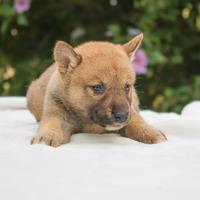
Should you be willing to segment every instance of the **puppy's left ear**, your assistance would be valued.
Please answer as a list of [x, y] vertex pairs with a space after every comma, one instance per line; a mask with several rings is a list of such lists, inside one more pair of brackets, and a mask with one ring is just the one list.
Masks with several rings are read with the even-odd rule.
[[130, 57], [134, 57], [135, 54], [137, 50], [140, 46], [143, 39], [144, 38], [143, 33], [140, 33], [140, 34], [136, 36], [131, 40], [125, 44], [124, 43], [123, 47], [125, 51], [128, 55]]
[[80, 64], [81, 60], [81, 56], [75, 52], [73, 48], [70, 45], [63, 41], [58, 41], [55, 46], [54, 51], [54, 58], [55, 60], [58, 64], [59, 70], [61, 73], [65, 73], [69, 67], [74, 68]]

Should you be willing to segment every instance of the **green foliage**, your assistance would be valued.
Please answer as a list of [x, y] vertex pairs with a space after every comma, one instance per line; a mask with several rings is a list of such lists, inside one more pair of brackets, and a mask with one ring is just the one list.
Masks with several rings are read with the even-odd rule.
[[165, 1], [161, 0], [117, 0], [117, 5], [113, 6], [106, 0], [97, 1], [89, 0], [62, 0], [58, 1], [52, 0], [45, 1], [37, 0], [32, 0], [30, 10], [20, 14], [15, 12], [12, 0], [0, 1], [0, 95], [25, 95], [28, 86], [33, 79], [37, 78], [42, 71], [52, 62], [52, 50], [56, 40], [63, 40], [68, 41], [71, 45], [76, 45], [89, 40], [108, 40], [113, 42], [122, 43], [127, 41], [142, 30], [145, 36], [142, 48], [145, 50], [149, 58], [149, 64], [146, 76], [138, 76], [137, 87], [141, 102], [142, 108], [152, 108], [159, 111], [173, 111], [180, 112], [183, 106], [187, 103], [193, 100], [200, 99], [200, 41], [199, 37], [200, 27], [200, 5], [198, 0], [180, 0], [176, 1], [172, 0]]

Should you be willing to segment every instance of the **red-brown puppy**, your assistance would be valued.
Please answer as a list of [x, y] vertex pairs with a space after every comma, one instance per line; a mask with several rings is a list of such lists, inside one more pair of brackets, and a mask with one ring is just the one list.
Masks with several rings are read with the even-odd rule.
[[69, 142], [72, 134], [79, 132], [104, 133], [111, 132], [117, 132], [126, 137], [148, 144], [163, 142], [167, 139], [160, 131], [153, 128], [144, 121], [139, 114], [139, 101], [134, 87], [135, 79], [135, 74], [132, 70], [129, 56], [133, 56], [143, 39], [143, 34], [140, 34], [124, 45], [115, 44], [107, 42], [89, 42], [79, 46], [74, 49], [68, 44], [58, 40], [54, 49], [54, 55], [55, 63], [44, 72], [39, 79], [33, 81], [29, 88], [27, 95], [28, 108], [34, 115], [36, 119], [40, 122], [38, 131], [31, 142], [32, 144], [39, 143], [44, 143], [48, 145], [56, 147], [62, 144]]

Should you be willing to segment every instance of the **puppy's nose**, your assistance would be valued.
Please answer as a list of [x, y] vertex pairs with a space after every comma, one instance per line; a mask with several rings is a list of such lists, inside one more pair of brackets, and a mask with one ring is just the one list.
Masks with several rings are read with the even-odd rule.
[[116, 122], [121, 122], [119, 123], [124, 122], [128, 119], [128, 112], [114, 112], [113, 115], [113, 117]]

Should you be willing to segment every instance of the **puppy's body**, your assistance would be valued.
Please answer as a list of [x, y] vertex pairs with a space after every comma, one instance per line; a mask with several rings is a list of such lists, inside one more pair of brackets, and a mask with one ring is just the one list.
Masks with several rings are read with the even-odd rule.
[[69, 141], [71, 134], [78, 132], [104, 133], [112, 131], [118, 132], [127, 137], [146, 143], [156, 143], [166, 140], [165, 136], [155, 129], [149, 126], [140, 116], [138, 112], [138, 100], [137, 95], [133, 86], [135, 81], [135, 75], [131, 68], [129, 55], [134, 53], [140, 44], [142, 38], [142, 34], [123, 46], [105, 42], [91, 42], [83, 44], [75, 49], [63, 42], [58, 42], [54, 51], [55, 63], [51, 66], [42, 74], [40, 78], [33, 82], [29, 88], [27, 95], [28, 105], [29, 110], [33, 113], [37, 120], [40, 121], [40, 126], [36, 135], [33, 139], [31, 143], [45, 143], [51, 146], [58, 146]]

